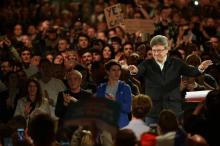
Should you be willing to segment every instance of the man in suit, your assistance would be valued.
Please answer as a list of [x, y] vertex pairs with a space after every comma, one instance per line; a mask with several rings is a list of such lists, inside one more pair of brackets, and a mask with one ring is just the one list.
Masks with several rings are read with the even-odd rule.
[[138, 78], [143, 77], [145, 84], [145, 94], [151, 97], [153, 103], [153, 107], [151, 111], [146, 118], [145, 121], [148, 124], [156, 123], [157, 122], [160, 111], [164, 109], [170, 109], [175, 112], [178, 117], [182, 112], [181, 104], [180, 85], [181, 77], [182, 75], [187, 76], [199, 76], [210, 65], [212, 65], [212, 61], [210, 60], [203, 61], [197, 68], [189, 66], [181, 60], [174, 58], [169, 57], [168, 54], [169, 51], [168, 40], [165, 36], [159, 35], [152, 37], [150, 44], [152, 50], [152, 54], [154, 58], [146, 60], [140, 63], [138, 67], [131, 65], [129, 67], [130, 72], [137, 73]]

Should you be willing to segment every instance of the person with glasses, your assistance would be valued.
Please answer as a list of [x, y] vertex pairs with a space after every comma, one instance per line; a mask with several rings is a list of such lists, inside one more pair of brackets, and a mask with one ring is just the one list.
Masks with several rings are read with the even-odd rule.
[[152, 38], [150, 42], [153, 58], [142, 61], [138, 66], [130, 65], [129, 68], [130, 71], [137, 74], [137, 78], [143, 78], [145, 85], [145, 94], [151, 97], [153, 103], [153, 107], [151, 111], [145, 119], [146, 124], [153, 124], [157, 122], [160, 112], [164, 109], [170, 109], [175, 112], [177, 116], [180, 116], [182, 112], [182, 104], [181, 106], [182, 101], [180, 93], [180, 86], [181, 76], [198, 76], [203, 73], [205, 69], [212, 65], [212, 60], [207, 60], [203, 61], [198, 67], [189, 66], [180, 59], [170, 57], [168, 54], [169, 51], [168, 40], [165, 36], [157, 35]]

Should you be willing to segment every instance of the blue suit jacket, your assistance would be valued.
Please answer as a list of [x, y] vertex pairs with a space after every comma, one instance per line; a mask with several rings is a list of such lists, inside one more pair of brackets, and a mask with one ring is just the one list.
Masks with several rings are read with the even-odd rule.
[[[129, 85], [122, 81], [119, 81], [118, 90], [117, 88], [116, 97], [116, 102], [119, 102], [121, 106], [120, 115], [118, 123], [119, 128], [121, 128], [125, 126], [129, 123], [128, 115], [131, 111], [131, 99], [132, 95], [131, 90]], [[106, 97], [105, 95], [106, 91], [107, 83], [102, 83], [97, 89], [96, 96], [99, 97]]]

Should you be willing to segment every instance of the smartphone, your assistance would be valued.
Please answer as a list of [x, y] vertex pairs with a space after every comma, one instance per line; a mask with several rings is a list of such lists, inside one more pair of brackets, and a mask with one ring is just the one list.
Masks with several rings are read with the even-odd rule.
[[24, 129], [22, 128], [18, 128], [17, 130], [18, 140], [20, 141], [24, 141]]
[[71, 144], [67, 141], [61, 141], [60, 144], [62, 146], [69, 146]]
[[7, 137], [3, 138], [3, 140], [4, 146], [13, 146], [12, 139], [11, 137]]
[[157, 128], [157, 124], [150, 124], [149, 127], [150, 127], [150, 131], [153, 133], [158, 134]]

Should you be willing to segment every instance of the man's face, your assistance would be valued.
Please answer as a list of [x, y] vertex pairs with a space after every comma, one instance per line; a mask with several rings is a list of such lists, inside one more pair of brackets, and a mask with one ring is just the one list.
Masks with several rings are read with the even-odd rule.
[[22, 35], [22, 26], [18, 24], [18, 26], [17, 24], [14, 28], [14, 32], [15, 36], [19, 36]]
[[81, 59], [83, 64], [86, 65], [87, 65], [91, 64], [92, 60], [92, 54], [89, 52], [87, 52], [83, 54]]
[[218, 48], [219, 44], [219, 42], [218, 38], [212, 37], [210, 39], [211, 46], [214, 48]]
[[1, 70], [3, 74], [6, 74], [12, 70], [12, 68], [9, 63], [8, 61], [5, 61], [1, 63]]
[[98, 32], [97, 35], [97, 39], [99, 39], [104, 41], [108, 40], [107, 39], [104, 32]]
[[58, 45], [58, 51], [61, 52], [65, 51], [69, 46], [66, 40], [59, 40]]
[[22, 52], [21, 55], [22, 61], [25, 63], [30, 63], [31, 59], [31, 55], [29, 51], [26, 50]]
[[133, 54], [133, 49], [131, 45], [132, 44], [129, 44], [125, 45], [123, 49], [124, 51], [124, 55], [127, 57], [129, 57], [132, 52]]
[[112, 45], [113, 49], [114, 47], [114, 51], [115, 53], [119, 52], [119, 51], [121, 47], [121, 46], [118, 42], [114, 42], [113, 40]]
[[80, 48], [84, 48], [83, 49], [88, 47], [89, 43], [87, 38], [82, 36], [78, 38], [80, 39], [79, 40], [78, 44]]
[[76, 89], [80, 88], [81, 83], [82, 79], [78, 76], [80, 75], [74, 74], [72, 74], [68, 76], [67, 79], [68, 84], [70, 89], [72, 90], [76, 90]]
[[29, 47], [30, 47], [32, 43], [29, 37], [30, 36], [24, 35], [23, 35], [21, 40], [24, 45], [24, 46]]
[[109, 79], [114, 80], [115, 80], [115, 81], [120, 79], [121, 73], [121, 69], [118, 65], [115, 65], [111, 66], [111, 67], [109, 71], [107, 71], [108, 77]]
[[87, 35], [91, 38], [92, 38], [96, 36], [96, 32], [94, 28], [88, 28], [87, 33]]
[[159, 62], [162, 63], [166, 57], [168, 53], [168, 49], [167, 49], [162, 45], [154, 45], [152, 48], [152, 54], [154, 59]]
[[101, 61], [102, 58], [100, 54], [95, 52], [93, 53], [92, 54], [93, 59], [94, 63], [96, 61]]

